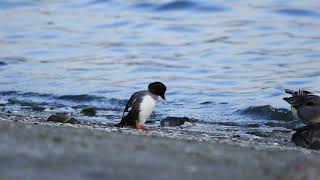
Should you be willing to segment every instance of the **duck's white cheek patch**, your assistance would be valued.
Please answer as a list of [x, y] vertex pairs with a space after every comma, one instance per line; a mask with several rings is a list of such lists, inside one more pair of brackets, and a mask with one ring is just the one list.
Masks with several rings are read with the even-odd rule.
[[156, 103], [156, 100], [150, 96], [148, 95], [144, 97], [140, 105], [139, 122], [144, 123], [145, 123], [145, 122], [149, 117], [153, 111], [155, 107]]
[[296, 120], [301, 120], [299, 117], [297, 113], [297, 109], [296, 109], [293, 107], [291, 107], [291, 111], [293, 116]]

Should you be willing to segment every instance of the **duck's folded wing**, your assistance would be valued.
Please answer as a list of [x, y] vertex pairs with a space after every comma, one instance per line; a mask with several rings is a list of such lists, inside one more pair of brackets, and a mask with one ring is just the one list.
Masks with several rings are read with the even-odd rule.
[[115, 124], [116, 127], [121, 127], [126, 126], [131, 124], [130, 121], [130, 119], [133, 119], [129, 116], [132, 116], [132, 108], [134, 105], [137, 99], [136, 100], [136, 96], [137, 95], [133, 94], [128, 101], [125, 107], [122, 115], [121, 120], [118, 124]]
[[138, 99], [137, 93], [136, 93], [134, 94], [133, 94], [127, 103], [124, 110], [121, 120], [125, 118], [124, 117], [128, 116], [131, 112], [132, 114], [134, 110], [135, 111], [136, 108], [133, 108], [136, 106]]
[[126, 126], [131, 126], [135, 124], [138, 119], [139, 115], [140, 107], [139, 109], [139, 104], [141, 101], [141, 96], [143, 92], [135, 92], [130, 98], [126, 105], [122, 115], [120, 123], [115, 126], [121, 127]]

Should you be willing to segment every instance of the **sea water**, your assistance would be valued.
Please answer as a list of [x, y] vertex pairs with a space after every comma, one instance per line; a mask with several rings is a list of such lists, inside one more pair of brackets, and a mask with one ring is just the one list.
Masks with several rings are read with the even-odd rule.
[[160, 81], [167, 85], [166, 101], [160, 101], [157, 105], [156, 110], [150, 119], [157, 124], [160, 119], [168, 116], [187, 117], [197, 120], [199, 127], [205, 127], [209, 124], [232, 126], [243, 128], [251, 127], [267, 129], [271, 131], [276, 128], [291, 128], [292, 122], [288, 104], [281, 99], [285, 96], [284, 89], [306, 89], [316, 93], [320, 93], [320, 14], [318, 1], [282, 0], [278, 1], [268, 0], [264, 1], [216, 0], [179, 1], [167, 0], [80, 0], [75, 1], [51, 0], [0, 1], [0, 102], [4, 110], [31, 111], [38, 109], [24, 107], [41, 107], [44, 112], [70, 112], [78, 114], [83, 107], [91, 106], [97, 108], [98, 115], [90, 120], [102, 122], [118, 122], [127, 101], [133, 92], [146, 89], [149, 82]]

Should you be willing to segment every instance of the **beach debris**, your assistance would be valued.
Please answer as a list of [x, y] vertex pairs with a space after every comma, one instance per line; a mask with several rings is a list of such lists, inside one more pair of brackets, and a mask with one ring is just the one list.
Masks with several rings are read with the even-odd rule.
[[87, 108], [83, 108], [80, 113], [83, 115], [88, 116], [95, 116], [96, 114], [96, 109], [93, 107], [85, 107]]
[[298, 146], [299, 146], [311, 149], [320, 150], [320, 124], [313, 124], [315, 125], [310, 125], [302, 127], [298, 129], [296, 129], [296, 133], [292, 135], [292, 142], [293, 142]]
[[170, 127], [185, 125], [194, 125], [193, 120], [189, 118], [185, 117], [169, 117], [171, 116], [167, 117], [161, 120], [160, 123], [161, 127], [170, 126], [168, 127], [172, 126]]
[[47, 119], [47, 121], [56, 122], [65, 123], [76, 124], [80, 124], [80, 121], [71, 116], [66, 114], [67, 113], [56, 113], [52, 115], [50, 115]]

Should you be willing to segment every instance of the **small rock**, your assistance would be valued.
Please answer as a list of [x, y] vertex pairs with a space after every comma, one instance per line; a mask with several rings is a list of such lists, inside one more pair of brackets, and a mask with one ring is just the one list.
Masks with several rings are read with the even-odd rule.
[[184, 117], [167, 117], [163, 119], [160, 122], [161, 127], [168, 126], [178, 126], [185, 125], [189, 123], [190, 125], [194, 123], [193, 122], [190, 118]]
[[64, 123], [79, 124], [80, 124], [80, 121], [64, 113], [56, 113], [52, 115], [50, 115], [47, 119], [47, 121], [57, 122]]
[[238, 135], [233, 135], [233, 138], [240, 138], [242, 136]]
[[296, 129], [296, 133], [292, 135], [292, 142], [293, 142], [298, 146], [300, 146], [311, 149], [320, 150], [320, 124], [314, 124], [316, 125], [312, 125], [301, 127], [303, 128]]
[[95, 116], [96, 114], [96, 109], [93, 107], [89, 107], [82, 109], [80, 113], [86, 116]]

